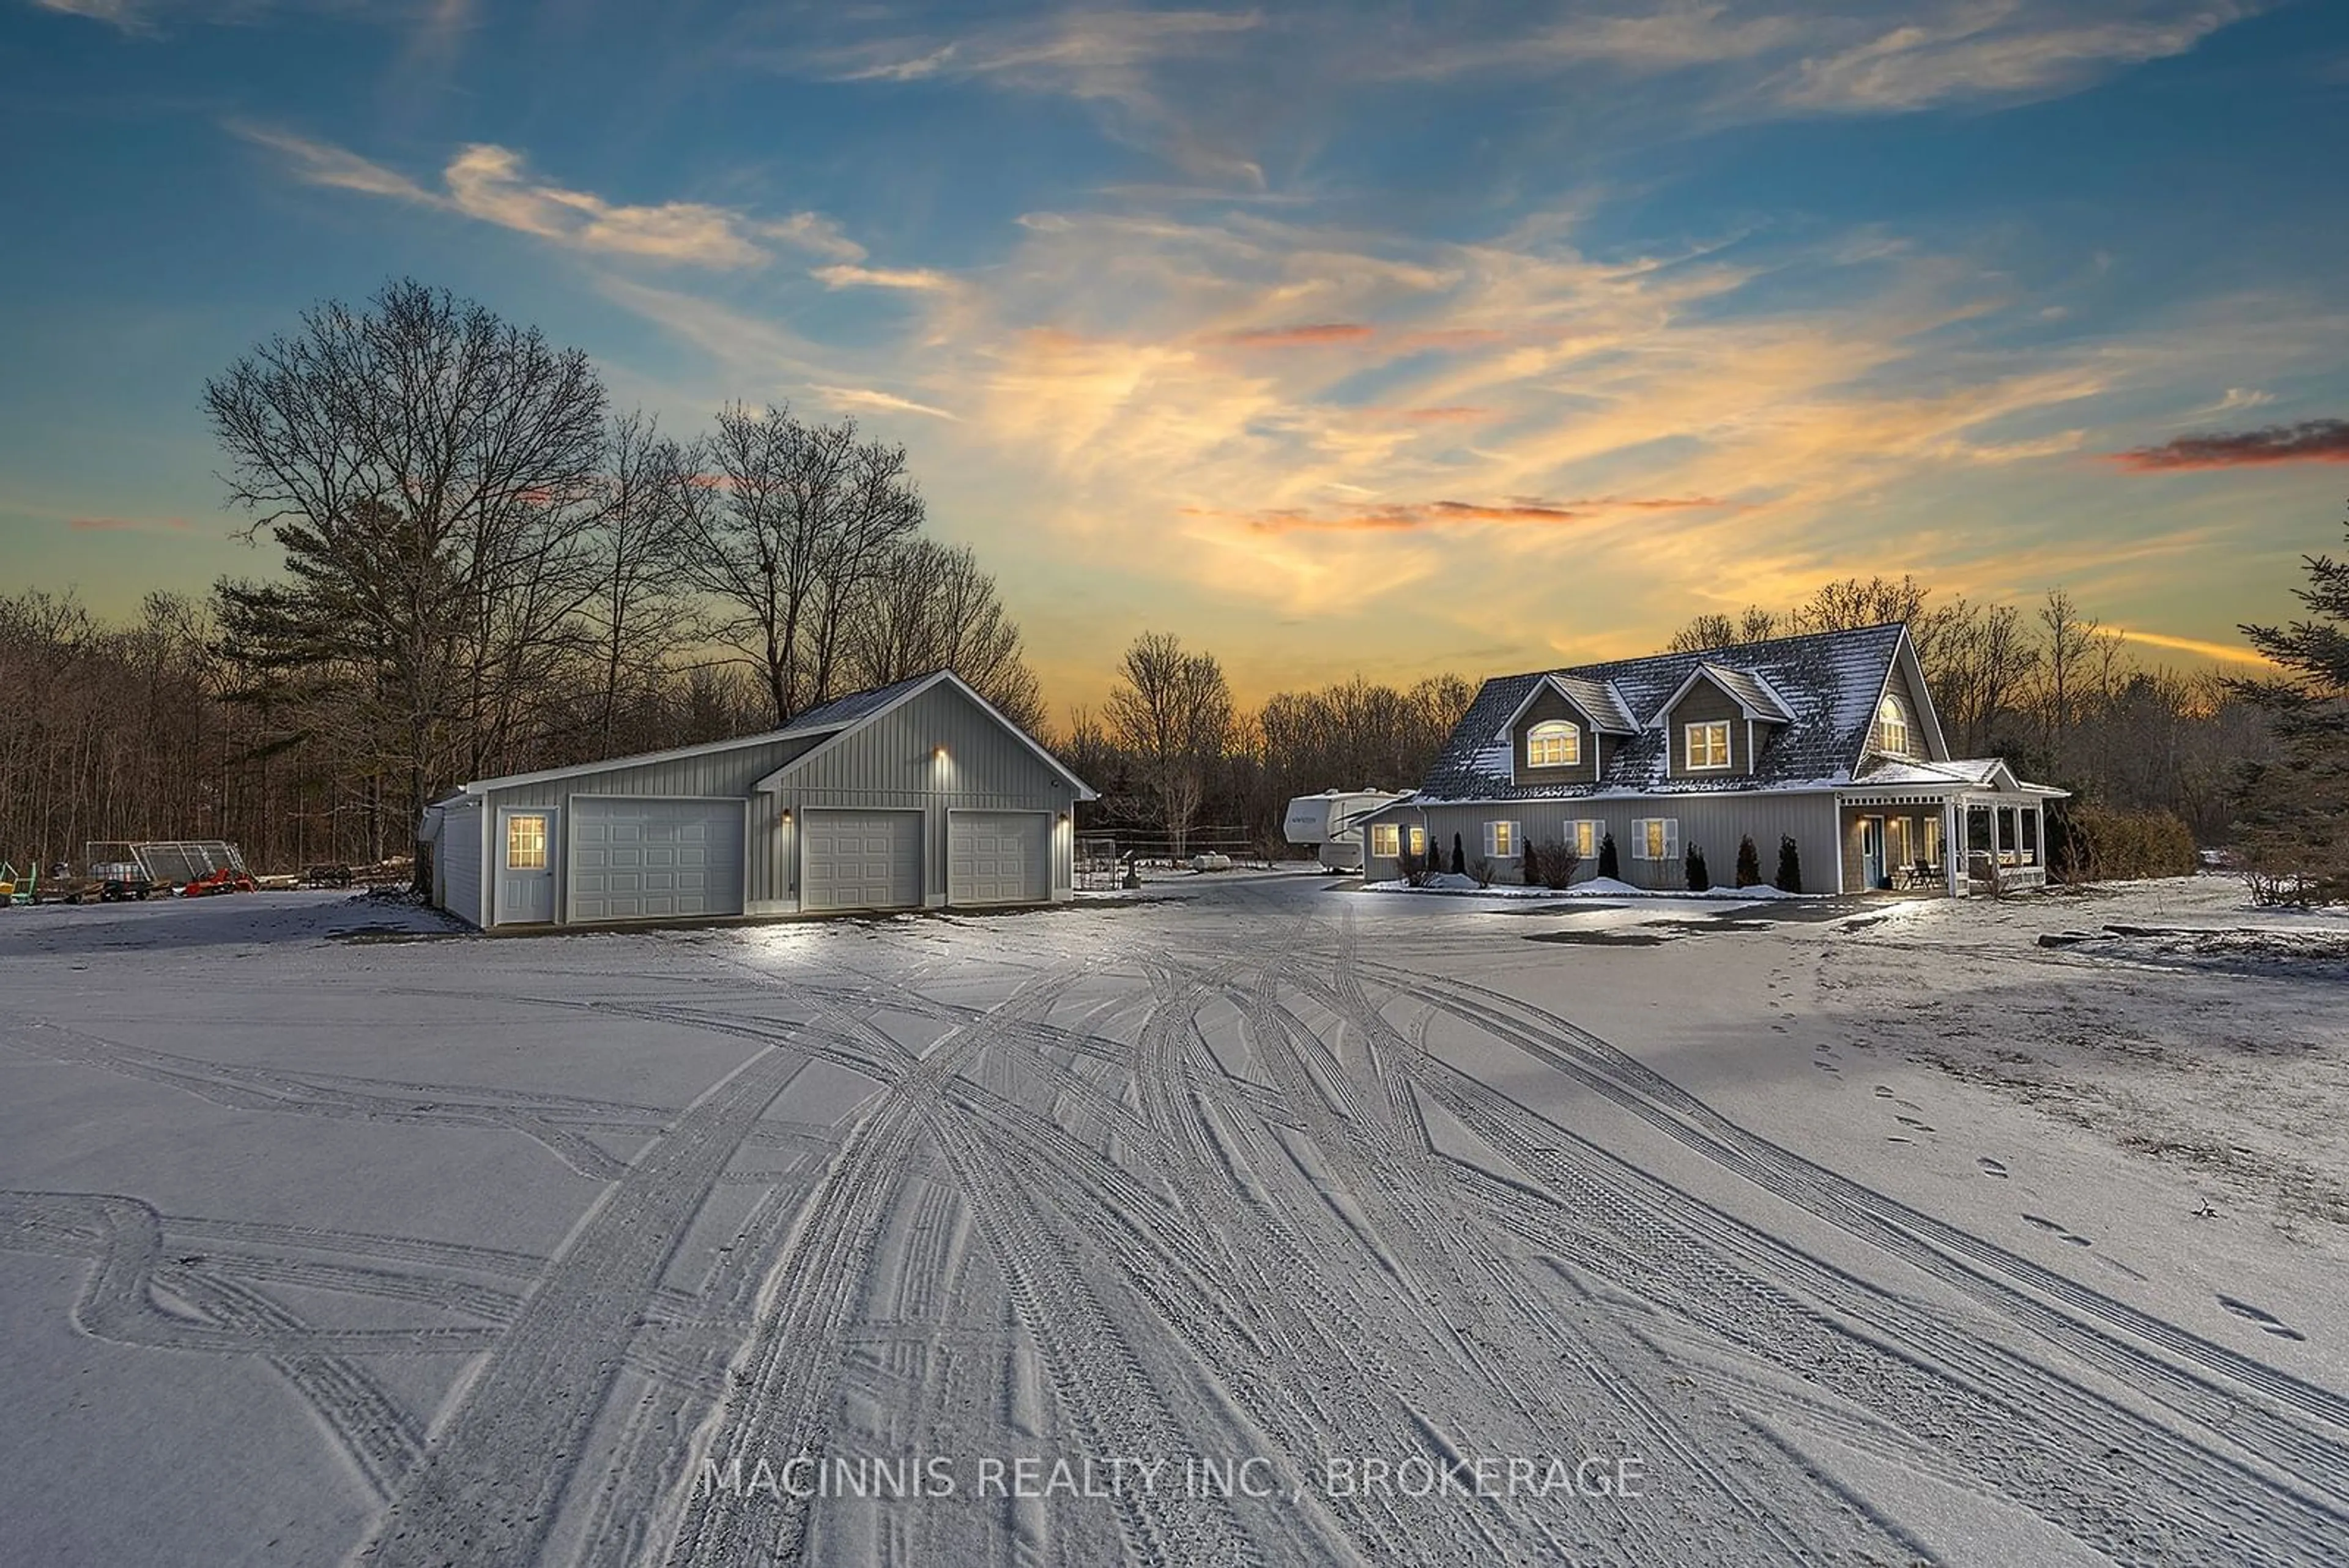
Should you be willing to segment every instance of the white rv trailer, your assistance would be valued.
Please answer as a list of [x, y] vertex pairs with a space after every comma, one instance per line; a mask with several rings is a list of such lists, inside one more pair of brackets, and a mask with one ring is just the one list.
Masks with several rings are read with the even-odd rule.
[[1318, 858], [1324, 867], [1338, 870], [1359, 870], [1363, 865], [1362, 833], [1357, 825], [1361, 817], [1403, 796], [1400, 793], [1367, 789], [1342, 791], [1333, 789], [1319, 794], [1296, 797], [1288, 803], [1283, 822], [1283, 836], [1291, 844], [1318, 846]]

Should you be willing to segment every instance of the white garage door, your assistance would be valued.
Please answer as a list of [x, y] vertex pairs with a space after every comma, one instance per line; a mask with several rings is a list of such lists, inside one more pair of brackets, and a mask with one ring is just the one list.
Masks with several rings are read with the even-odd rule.
[[1050, 814], [1041, 813], [1007, 813], [957, 811], [949, 818], [949, 904], [959, 905], [1035, 903], [1048, 900], [1050, 894]]
[[743, 805], [735, 800], [574, 797], [569, 871], [569, 919], [576, 921], [678, 919], [742, 912]]
[[864, 811], [813, 809], [802, 813], [802, 908], [809, 910], [872, 909], [918, 908], [922, 902], [921, 843], [924, 815], [918, 811]]

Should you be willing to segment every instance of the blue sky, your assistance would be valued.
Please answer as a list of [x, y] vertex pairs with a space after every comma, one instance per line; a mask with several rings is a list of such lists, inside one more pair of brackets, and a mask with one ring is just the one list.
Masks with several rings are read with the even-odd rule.
[[2155, 658], [2206, 665], [2240, 619], [2287, 614], [2298, 553], [2337, 545], [2348, 471], [2349, 306], [2339, 281], [2349, 240], [2349, 8], [2325, 0], [1870, 0], [1544, 6], [1365, 5], [1168, 9], [109, 0], [0, 0], [0, 556], [10, 586], [74, 587], [102, 609], [270, 564], [233, 536], [197, 401], [202, 380], [321, 296], [361, 297], [396, 273], [446, 286], [592, 354], [618, 399], [690, 430], [730, 398], [855, 417], [910, 447], [940, 535], [971, 543], [1001, 579], [1056, 702], [1097, 701], [1112, 650], [1148, 625], [1222, 653], [1245, 694], [1350, 675], [1490, 670], [1644, 651], [1693, 612], [1790, 600], [1828, 576], [1909, 570], [1949, 594], [2022, 598], [2059, 582]]

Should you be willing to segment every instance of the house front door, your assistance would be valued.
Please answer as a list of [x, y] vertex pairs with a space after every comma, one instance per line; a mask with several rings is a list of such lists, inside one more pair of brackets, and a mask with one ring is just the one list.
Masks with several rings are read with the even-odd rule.
[[496, 866], [493, 925], [548, 923], [554, 919], [555, 811], [548, 807], [504, 809], [499, 813], [498, 840], [493, 846]]
[[1885, 884], [1886, 877], [1886, 836], [1885, 819], [1880, 816], [1867, 816], [1861, 820], [1861, 854], [1864, 887], [1872, 890]]

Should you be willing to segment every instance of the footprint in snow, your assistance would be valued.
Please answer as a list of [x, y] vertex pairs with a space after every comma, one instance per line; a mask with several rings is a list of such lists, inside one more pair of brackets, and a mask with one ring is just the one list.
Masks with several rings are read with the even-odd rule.
[[2306, 1336], [2262, 1309], [2222, 1294], [2216, 1298], [2220, 1305], [2231, 1314], [2253, 1323], [2270, 1334], [2298, 1342], [2304, 1342]]
[[2038, 1215], [2026, 1213], [2022, 1216], [2026, 1221], [2067, 1243], [2084, 1248], [2093, 1246], [2090, 1240], [2072, 1232], [2060, 1223]]
[[1924, 1132], [1932, 1132], [1936, 1130], [1932, 1127], [1915, 1117], [1904, 1115], [1896, 1116], [1896, 1120], [1902, 1125]]
[[1883, 1085], [1877, 1085], [1873, 1091], [1876, 1097], [1890, 1099], [1894, 1097], [1892, 1090]]
[[1907, 1145], [1913, 1144], [1914, 1140], [1906, 1137], [1896, 1135], [1889, 1135], [1887, 1139], [1888, 1143]]
[[1985, 1176], [2003, 1179], [2008, 1178], [2009, 1170], [2001, 1161], [1986, 1157], [1978, 1158], [1978, 1166]]

